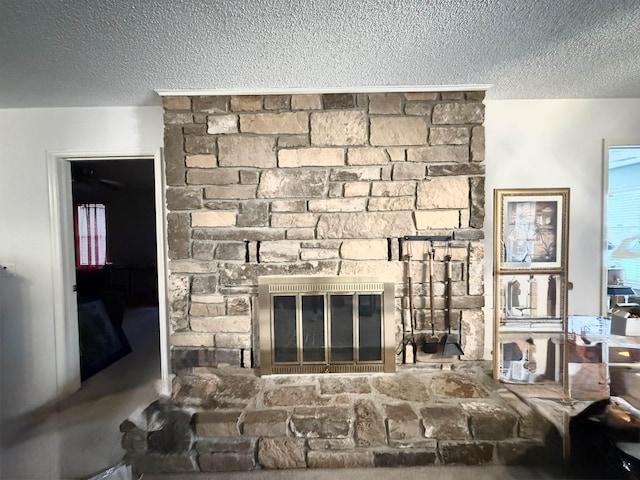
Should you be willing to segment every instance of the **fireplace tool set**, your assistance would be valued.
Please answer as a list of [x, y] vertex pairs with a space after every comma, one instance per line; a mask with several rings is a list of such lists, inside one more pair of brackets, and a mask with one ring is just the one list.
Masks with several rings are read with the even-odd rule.
[[[422, 339], [421, 349], [424, 353], [433, 354], [439, 354], [444, 357], [450, 357], [464, 354], [459, 342], [459, 336], [451, 333], [452, 271], [450, 245], [451, 236], [406, 236], [402, 239], [407, 242], [416, 241], [428, 241], [428, 252], [429, 308], [431, 335], [429, 339]], [[447, 241], [444, 260], [445, 266], [445, 296], [444, 321], [446, 333], [441, 339], [435, 334], [434, 295], [434, 286], [433, 263], [435, 255], [434, 241]], [[406, 282], [408, 294], [408, 314], [402, 317], [408, 321], [403, 322], [402, 363], [407, 363], [407, 348], [411, 344], [412, 354], [412, 362], [415, 363], [418, 343], [416, 336], [416, 326], [413, 297], [413, 278], [411, 269], [412, 253], [411, 245], [409, 242], [406, 254], [403, 258], [406, 263]], [[405, 335], [409, 326], [410, 336]], [[458, 326], [461, 332], [461, 319]]]

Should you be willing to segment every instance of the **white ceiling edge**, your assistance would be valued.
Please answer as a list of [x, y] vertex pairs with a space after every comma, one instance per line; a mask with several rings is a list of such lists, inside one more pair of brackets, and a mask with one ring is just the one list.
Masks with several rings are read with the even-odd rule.
[[288, 88], [249, 88], [227, 89], [159, 89], [154, 91], [161, 97], [168, 96], [217, 96], [240, 95], [278, 95], [311, 94], [356, 93], [367, 93], [442, 92], [473, 91], [488, 91], [494, 84], [469, 84], [467, 85], [402, 85], [380, 86], [325, 87], [303, 88], [298, 87]]

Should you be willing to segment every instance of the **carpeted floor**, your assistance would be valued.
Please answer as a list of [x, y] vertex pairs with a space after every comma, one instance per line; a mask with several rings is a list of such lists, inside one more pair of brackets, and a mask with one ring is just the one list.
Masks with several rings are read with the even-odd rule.
[[119, 463], [124, 453], [120, 446], [119, 424], [137, 409], [146, 407], [157, 396], [155, 386], [160, 374], [158, 312], [157, 307], [144, 307], [126, 310], [123, 326], [133, 351], [110, 366], [83, 382], [80, 390], [58, 404], [35, 412], [24, 418], [15, 419], [3, 425], [2, 440], [2, 460], [0, 474], [1, 480], [86, 479]]

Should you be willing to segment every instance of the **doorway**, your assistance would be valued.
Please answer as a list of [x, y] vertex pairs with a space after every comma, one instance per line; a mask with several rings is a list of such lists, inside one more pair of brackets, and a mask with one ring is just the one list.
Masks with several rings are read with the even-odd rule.
[[[111, 160], [86, 160], [71, 162], [71, 168], [75, 250], [81, 382], [131, 353], [133, 345], [140, 346], [143, 339], [158, 338], [159, 322], [153, 318], [158, 306], [153, 159], [122, 159], [117, 161]], [[159, 364], [158, 343], [156, 343], [156, 351], [147, 360]]]
[[[80, 309], [80, 305], [102, 300], [102, 306], [89, 308], [89, 317], [97, 315], [110, 326], [117, 325], [110, 333], [113, 340], [118, 337], [118, 324], [124, 330], [128, 310], [137, 308], [145, 310], [143, 317], [149, 318], [149, 307], [154, 309], [153, 321], [160, 352], [160, 394], [169, 393], [169, 357], [166, 318], [166, 259], [164, 233], [163, 169], [162, 150], [153, 154], [136, 152], [113, 155], [77, 153], [48, 153], [48, 159], [54, 290], [54, 310], [57, 386], [57, 397], [61, 399], [78, 390], [87, 373], [81, 371], [79, 315], [87, 316], [87, 309]], [[78, 259], [76, 255], [77, 212], [73, 203], [89, 205], [103, 205], [115, 213], [106, 225], [116, 233], [115, 241], [106, 245], [107, 254], [103, 267], [78, 271]], [[116, 352], [115, 358], [108, 359], [113, 363], [119, 355], [126, 355], [126, 343], [133, 344], [124, 336], [125, 351]], [[146, 223], [146, 233], [136, 233], [137, 224]], [[137, 199], [143, 189], [147, 190], [146, 200]], [[144, 329], [133, 328], [144, 335]]]

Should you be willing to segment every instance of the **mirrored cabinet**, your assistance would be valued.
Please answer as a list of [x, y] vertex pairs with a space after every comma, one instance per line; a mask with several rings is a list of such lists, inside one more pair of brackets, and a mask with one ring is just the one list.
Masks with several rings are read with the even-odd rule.
[[565, 346], [567, 321], [567, 269], [569, 188], [552, 189], [498, 189], [494, 192], [494, 378], [506, 383], [533, 384], [551, 383], [561, 386], [566, 386]]

